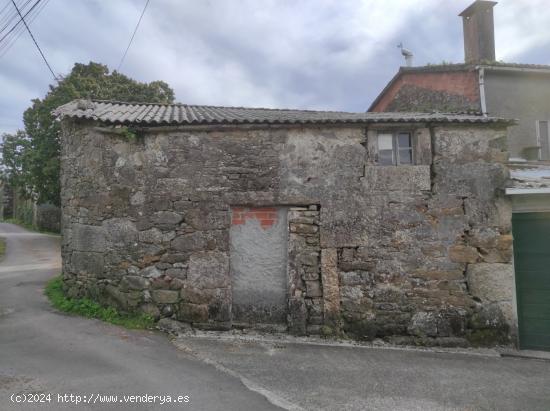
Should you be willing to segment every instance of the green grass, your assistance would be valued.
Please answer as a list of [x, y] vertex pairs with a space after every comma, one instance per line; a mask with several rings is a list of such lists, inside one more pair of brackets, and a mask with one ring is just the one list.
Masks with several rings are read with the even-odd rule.
[[135, 315], [122, 313], [111, 307], [104, 307], [89, 298], [69, 298], [64, 294], [62, 286], [62, 277], [60, 275], [53, 278], [46, 284], [45, 293], [54, 307], [63, 312], [70, 314], [99, 319], [106, 322], [132, 329], [149, 329], [153, 327], [154, 322], [153, 318], [144, 314], [140, 315]]
[[1, 237], [0, 238], [0, 261], [2, 261], [4, 257], [5, 256], [6, 246], [5, 238]]
[[12, 218], [6, 218], [8, 219], [3, 219], [2, 222], [7, 223], [15, 224], [33, 231], [37, 231], [37, 228], [33, 225], [26, 222], [20, 219]]

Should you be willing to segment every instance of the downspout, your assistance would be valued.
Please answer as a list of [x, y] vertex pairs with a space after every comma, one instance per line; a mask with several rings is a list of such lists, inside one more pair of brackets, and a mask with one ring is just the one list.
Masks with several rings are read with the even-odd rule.
[[487, 116], [486, 96], [485, 96], [484, 69], [484, 68], [479, 66], [477, 67], [478, 71], [478, 76], [480, 99], [481, 108], [482, 114], [483, 116]]

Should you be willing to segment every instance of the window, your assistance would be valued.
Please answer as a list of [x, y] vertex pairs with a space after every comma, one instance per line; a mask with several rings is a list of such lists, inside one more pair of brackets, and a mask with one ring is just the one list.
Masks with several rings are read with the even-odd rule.
[[413, 164], [413, 149], [412, 136], [410, 132], [400, 132], [392, 133], [382, 132], [378, 134], [378, 163], [381, 165]]

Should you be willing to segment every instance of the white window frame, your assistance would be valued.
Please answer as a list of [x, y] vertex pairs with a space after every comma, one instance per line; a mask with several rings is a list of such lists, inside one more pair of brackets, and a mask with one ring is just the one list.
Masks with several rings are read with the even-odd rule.
[[[392, 135], [392, 164], [385, 164], [385, 166], [414, 165], [416, 158], [415, 154], [414, 133], [409, 130], [379, 130], [377, 134], [376, 142], [377, 146], [377, 162], [380, 166], [379, 158], [378, 154], [380, 150], [379, 147], [379, 135]], [[411, 162], [407, 163], [401, 164], [400, 159], [400, 150], [398, 142], [398, 138], [399, 134], [409, 134], [410, 138]]]
[[536, 130], [537, 144], [539, 148], [538, 153], [538, 159], [539, 161], [543, 161], [542, 156], [543, 158], [543, 152], [542, 154], [543, 147], [541, 139], [542, 138], [540, 132], [540, 123], [542, 122], [546, 122], [547, 126], [548, 150], [547, 157], [548, 155], [549, 160], [543, 160], [546, 161], [550, 161], [550, 120], [536, 120]]

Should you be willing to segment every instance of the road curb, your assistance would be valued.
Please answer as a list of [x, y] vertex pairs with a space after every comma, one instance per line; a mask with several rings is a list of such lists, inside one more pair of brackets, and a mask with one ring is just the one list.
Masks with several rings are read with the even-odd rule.
[[370, 343], [354, 341], [329, 340], [316, 337], [296, 337], [285, 334], [271, 334], [267, 335], [249, 334], [234, 334], [224, 331], [207, 331], [193, 330], [193, 331], [180, 334], [174, 338], [177, 340], [186, 338], [215, 340], [225, 342], [241, 342], [271, 344], [291, 344], [338, 348], [376, 349], [381, 350], [390, 350], [446, 354], [455, 354], [496, 358], [501, 358], [501, 353], [497, 349], [485, 348], [427, 347], [392, 345], [384, 342], [378, 342]]

